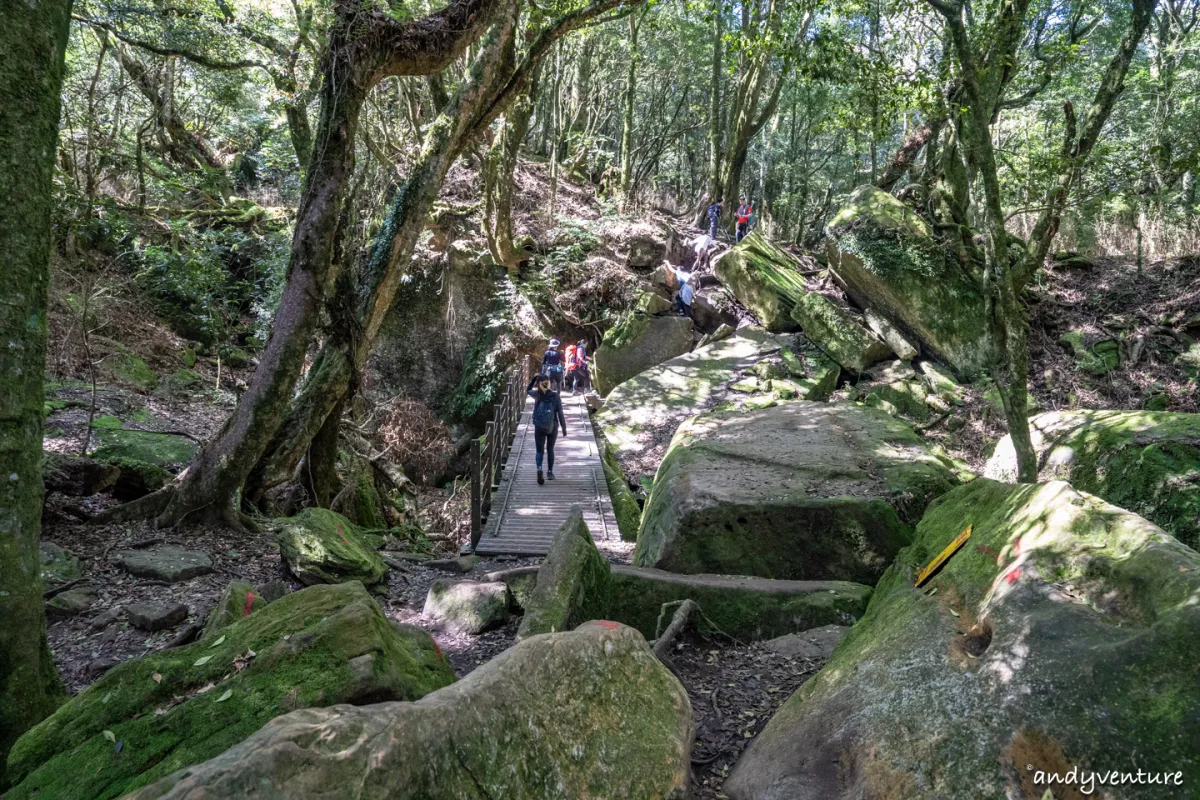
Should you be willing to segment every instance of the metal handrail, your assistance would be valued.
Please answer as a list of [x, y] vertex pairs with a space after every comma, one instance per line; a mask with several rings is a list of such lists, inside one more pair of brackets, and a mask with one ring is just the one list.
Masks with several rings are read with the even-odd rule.
[[499, 487], [502, 471], [510, 452], [525, 400], [525, 388], [533, 375], [536, 363], [532, 356], [526, 356], [521, 363], [511, 369], [500, 402], [495, 405], [493, 419], [486, 423], [484, 435], [471, 441], [470, 448], [471, 482], [471, 550], [473, 551], [478, 544], [490, 510], [492, 492]]

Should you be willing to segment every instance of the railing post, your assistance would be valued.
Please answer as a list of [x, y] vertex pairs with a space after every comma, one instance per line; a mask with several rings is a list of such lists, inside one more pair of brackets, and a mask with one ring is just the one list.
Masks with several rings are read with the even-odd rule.
[[497, 403], [494, 407], [494, 420], [493, 429], [497, 434], [496, 448], [494, 450], [492, 469], [492, 485], [499, 486], [500, 476], [503, 464], [503, 457], [506, 445], [503, 440], [504, 430], [504, 406]]
[[480, 473], [481, 461], [480, 443], [478, 437], [470, 442], [471, 488], [471, 548], [473, 552], [478, 545], [482, 531], [482, 522], [481, 515], [482, 503]]
[[485, 424], [485, 438], [484, 453], [481, 463], [481, 472], [480, 476], [483, 498], [486, 505], [492, 494], [492, 482], [491, 477], [494, 471], [496, 430], [494, 422], [490, 421]]

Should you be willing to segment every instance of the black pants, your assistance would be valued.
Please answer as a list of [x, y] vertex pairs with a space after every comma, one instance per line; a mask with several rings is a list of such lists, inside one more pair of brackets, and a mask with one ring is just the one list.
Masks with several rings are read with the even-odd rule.
[[549, 431], [545, 431], [535, 428], [536, 462], [537, 469], [541, 471], [543, 463], [543, 452], [546, 456], [547, 470], [553, 473], [554, 459], [554, 448], [558, 432], [557, 426]]
[[691, 318], [691, 304], [685, 304], [682, 298], [682, 294], [677, 294], [675, 304], [674, 311], [686, 317]]
[[746, 236], [748, 232], [749, 222], [742, 223], [738, 223], [736, 231], [736, 241], [739, 242]]

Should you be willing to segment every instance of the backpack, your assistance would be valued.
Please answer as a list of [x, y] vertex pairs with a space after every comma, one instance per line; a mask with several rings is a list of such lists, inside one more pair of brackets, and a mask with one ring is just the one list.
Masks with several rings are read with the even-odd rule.
[[532, 414], [532, 420], [535, 430], [545, 432], [553, 431], [556, 423], [555, 402], [557, 395], [551, 391], [546, 393], [540, 393], [536, 400]]
[[577, 349], [576, 345], [569, 345], [565, 351], [565, 359], [567, 372], [576, 368], [577, 364]]

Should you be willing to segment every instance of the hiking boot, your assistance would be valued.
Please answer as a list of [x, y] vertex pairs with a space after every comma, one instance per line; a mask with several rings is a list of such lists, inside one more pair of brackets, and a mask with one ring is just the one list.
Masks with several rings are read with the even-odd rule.
[[547, 474], [547, 478], [550, 480], [554, 480], [555, 478], [554, 473], [550, 470]]
[[543, 485], [545, 481], [544, 482], [543, 472], [539, 469], [537, 472], [537, 482], [539, 485]]

